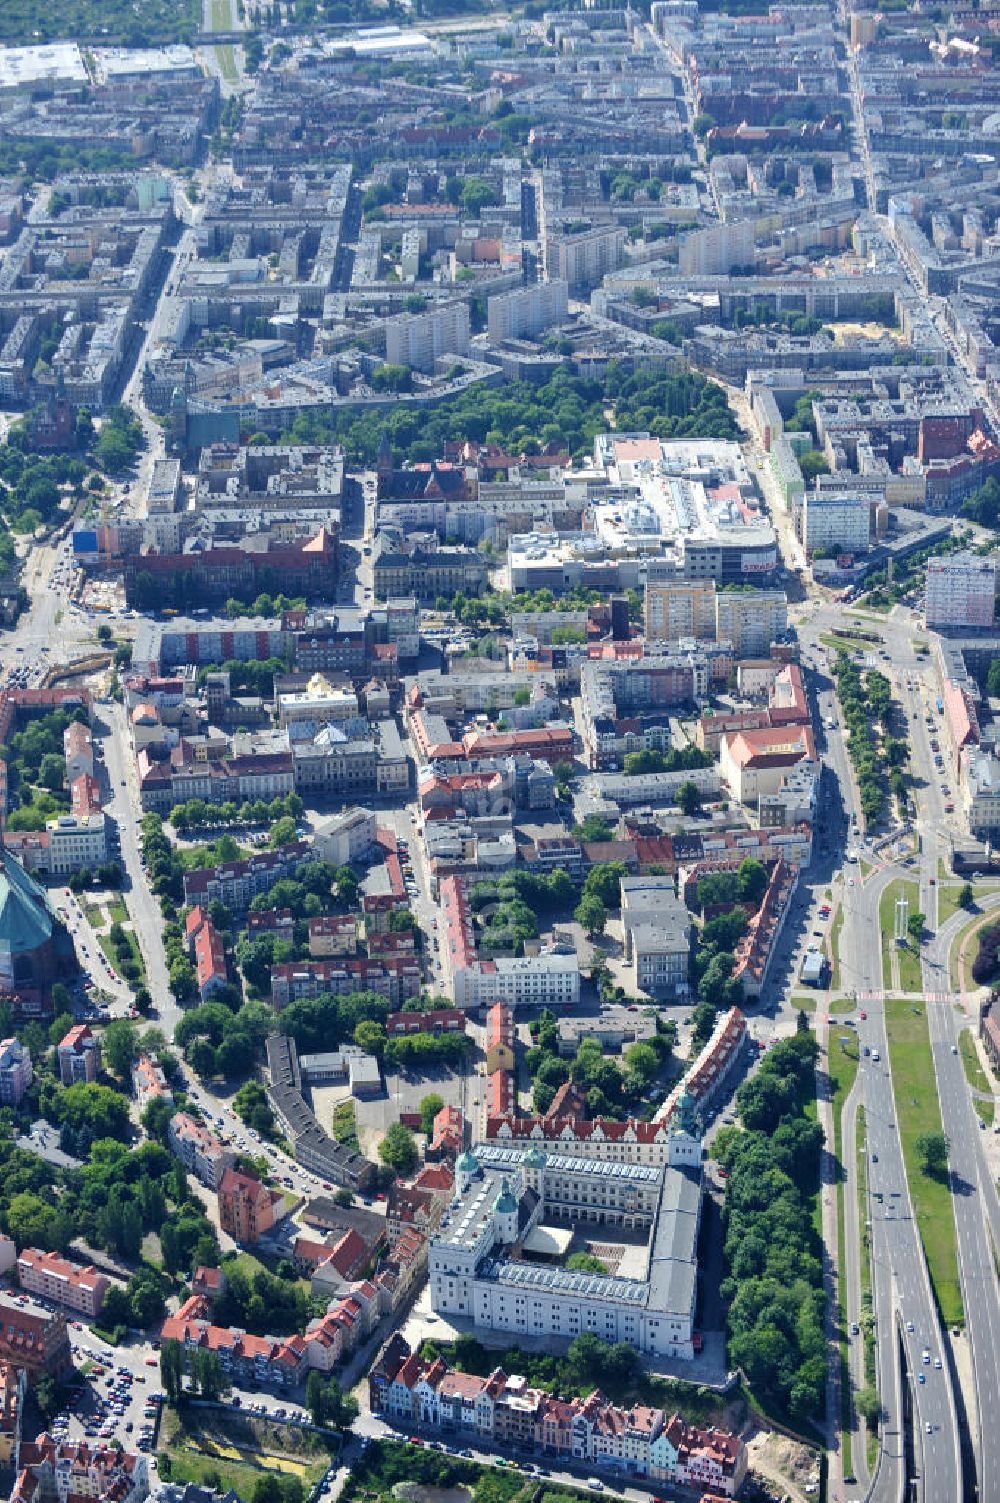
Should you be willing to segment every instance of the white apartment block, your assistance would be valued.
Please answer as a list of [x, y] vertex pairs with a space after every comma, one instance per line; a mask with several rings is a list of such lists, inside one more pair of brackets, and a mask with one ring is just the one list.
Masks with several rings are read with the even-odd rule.
[[546, 265], [550, 279], [565, 281], [571, 290], [585, 290], [598, 285], [606, 274], [617, 269], [622, 264], [627, 235], [624, 227], [604, 226], [571, 235], [556, 235], [549, 237], [546, 243]]
[[374, 812], [360, 807], [353, 807], [344, 811], [319, 820], [315, 827], [315, 848], [317, 859], [336, 865], [345, 865], [365, 855], [375, 845], [377, 837], [377, 824]]
[[710, 641], [716, 638], [716, 617], [715, 582], [711, 579], [678, 579], [647, 580], [645, 592], [645, 623], [647, 640], [658, 642], [675, 643], [683, 639]]
[[510, 339], [533, 338], [552, 325], [564, 321], [568, 311], [568, 284], [561, 279], [489, 297], [487, 304], [487, 325], [490, 338], [497, 341]]
[[868, 497], [860, 495], [831, 495], [826, 493], [809, 491], [804, 496], [802, 508], [802, 542], [808, 553], [813, 553], [820, 549], [833, 549], [840, 553], [853, 553], [866, 552], [870, 545], [870, 522], [871, 510]]
[[470, 318], [468, 305], [464, 301], [444, 304], [424, 313], [393, 318], [386, 322], [386, 360], [388, 364], [400, 365], [427, 372], [433, 371], [436, 359], [445, 354], [462, 355], [468, 353], [470, 337]]
[[783, 590], [756, 590], [722, 589], [716, 593], [716, 637], [719, 642], [728, 641], [732, 643], [737, 657], [764, 656], [774, 641], [787, 631], [787, 598]]
[[104, 862], [107, 857], [106, 819], [103, 812], [77, 815], [67, 814], [47, 822], [46, 826], [49, 842], [49, 872], [55, 876], [66, 874], [85, 868], [92, 868]]
[[678, 253], [678, 268], [681, 276], [726, 275], [736, 266], [746, 266], [754, 261], [754, 223], [752, 219], [745, 219], [732, 224], [724, 224], [689, 233], [681, 238]]
[[563, 1009], [577, 1006], [580, 994], [580, 974], [575, 955], [552, 954], [520, 957], [500, 957], [495, 960], [473, 960], [453, 970], [451, 977], [455, 1006], [468, 1009], [502, 1002], [513, 1009], [536, 1006]]
[[992, 557], [980, 557], [967, 552], [940, 557], [931, 557], [927, 564], [925, 604], [925, 619], [928, 627], [992, 627], [994, 619], [997, 584], [997, 560]]

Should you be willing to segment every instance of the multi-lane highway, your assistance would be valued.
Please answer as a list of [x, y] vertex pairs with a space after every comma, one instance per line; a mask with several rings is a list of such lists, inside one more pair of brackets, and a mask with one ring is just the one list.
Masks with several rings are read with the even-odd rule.
[[[854, 1474], [862, 1480], [856, 1487], [844, 1482], [838, 1496], [849, 1499], [865, 1494], [878, 1503], [897, 1503], [907, 1472], [915, 1485], [915, 1496], [931, 1503], [962, 1499], [962, 1474], [957, 1415], [939, 1322], [910, 1198], [897, 1128], [883, 1007], [878, 998], [889, 978], [883, 978], [879, 909], [881, 893], [895, 877], [909, 875], [905, 869], [885, 865], [864, 880], [852, 862], [850, 875], [839, 890], [844, 915], [839, 945], [842, 990], [875, 995], [855, 1015], [860, 1060], [849, 1120], [860, 1104], [865, 1112], [870, 1249], [877, 1344], [877, 1380], [883, 1415], [875, 1477], [869, 1481], [860, 1431], [852, 1449]], [[799, 624], [805, 662], [819, 665], [813, 679], [824, 721], [837, 715], [823, 663], [826, 654], [819, 639], [837, 620], [832, 608], [818, 607]], [[860, 813], [840, 728], [821, 738], [826, 779], [835, 781], [842, 804], [856, 822]], [[842, 1152], [847, 1236], [860, 1246], [855, 1139], [852, 1131], [846, 1135]], [[849, 1334], [852, 1374], [863, 1373], [863, 1334]], [[899, 657], [889, 652], [905, 679], [917, 670], [908, 639]], [[850, 1331], [861, 1320], [856, 1285], [846, 1303]], [[857, 850], [873, 854], [859, 831], [851, 840]], [[849, 1258], [848, 1267], [859, 1268], [858, 1258]]]

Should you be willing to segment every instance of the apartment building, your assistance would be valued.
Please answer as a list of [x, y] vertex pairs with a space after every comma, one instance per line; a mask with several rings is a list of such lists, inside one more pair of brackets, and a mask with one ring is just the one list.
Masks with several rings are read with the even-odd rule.
[[650, 642], [676, 643], [681, 640], [714, 640], [716, 635], [716, 592], [714, 579], [658, 578], [647, 579], [645, 594], [645, 634]]
[[688, 996], [691, 984], [690, 969], [693, 926], [690, 913], [675, 892], [673, 878], [654, 876], [622, 877], [622, 919], [624, 935], [624, 959], [631, 964], [636, 987], [641, 991], [654, 996]]
[[385, 324], [387, 364], [407, 366], [424, 372], [432, 372], [438, 359], [444, 355], [464, 355], [468, 353], [470, 337], [470, 317], [468, 304], [462, 300], [442, 304], [427, 312], [390, 318]]
[[236, 1241], [245, 1245], [253, 1245], [269, 1232], [276, 1220], [276, 1209], [283, 1199], [280, 1192], [271, 1190], [254, 1175], [227, 1166], [219, 1179], [217, 1194], [220, 1227]]
[[99, 1041], [86, 1024], [77, 1024], [71, 1028], [57, 1046], [57, 1057], [61, 1082], [65, 1087], [79, 1082], [90, 1083], [96, 1080], [101, 1068], [101, 1055]]
[[187, 1169], [212, 1190], [217, 1191], [223, 1174], [235, 1161], [235, 1154], [224, 1145], [217, 1136], [187, 1113], [179, 1112], [172, 1117], [168, 1126], [168, 1143]]
[[65, 729], [63, 737], [64, 754], [66, 765], [67, 781], [70, 785], [81, 775], [94, 776], [93, 737], [90, 729], [84, 722], [74, 721]]
[[22, 1251], [17, 1262], [18, 1277], [21, 1287], [31, 1293], [65, 1306], [90, 1319], [98, 1319], [107, 1292], [111, 1285], [110, 1280], [91, 1265], [83, 1266], [70, 1262], [57, 1254], [29, 1248]]
[[624, 228], [612, 225], [599, 227], [572, 234], [551, 234], [546, 242], [546, 265], [549, 278], [567, 283], [570, 292], [574, 295], [597, 286], [606, 274], [617, 269], [622, 263], [627, 236]]
[[443, 962], [456, 1006], [466, 1009], [501, 1002], [513, 1009], [524, 1006], [546, 1006], [558, 1009], [575, 1006], [580, 997], [580, 974], [575, 953], [549, 952], [529, 956], [480, 959], [477, 952], [471, 912], [463, 878], [449, 875], [441, 880], [439, 897], [442, 919], [440, 931]]
[[281, 1008], [290, 1002], [327, 993], [341, 995], [360, 990], [371, 990], [388, 999], [394, 1007], [419, 993], [422, 982], [422, 970], [419, 956], [399, 955], [335, 957], [323, 960], [281, 963], [271, 968], [271, 1000], [274, 1007]]
[[173, 1095], [163, 1071], [155, 1055], [143, 1052], [132, 1067], [132, 1084], [137, 1103], [141, 1113], [153, 1100], [161, 1100], [169, 1106], [173, 1105]]
[[33, 1079], [33, 1068], [29, 1050], [17, 1038], [11, 1037], [0, 1042], [0, 1105], [18, 1106]]
[[491, 1075], [498, 1070], [511, 1071], [514, 1066], [515, 1028], [512, 1010], [502, 1002], [497, 1002], [487, 1012], [485, 1044], [486, 1070], [487, 1075]]
[[407, 1433], [413, 1428], [448, 1437], [465, 1435], [487, 1450], [494, 1442], [526, 1455], [587, 1463], [618, 1478], [647, 1478], [699, 1489], [711, 1487], [713, 1497], [735, 1497], [748, 1469], [745, 1445], [738, 1435], [716, 1428], [701, 1428], [686, 1423], [679, 1415], [637, 1404], [628, 1409], [612, 1404], [598, 1388], [584, 1398], [559, 1399], [499, 1367], [485, 1377], [449, 1369], [441, 1358], [423, 1358], [411, 1352], [406, 1339], [396, 1332], [369, 1373], [370, 1411]]
[[44, 1373], [60, 1378], [70, 1371], [73, 1363], [66, 1318], [62, 1313], [52, 1313], [38, 1307], [25, 1308], [17, 1304], [13, 1297], [0, 1296], [0, 1361], [7, 1361], [26, 1370], [30, 1379], [35, 1380]]
[[27, 1380], [24, 1369], [3, 1360], [0, 1364], [0, 1465], [11, 1468], [15, 1473], [19, 1470], [19, 1458]]
[[106, 816], [101, 810], [77, 814], [71, 813], [60, 815], [45, 823], [48, 837], [48, 868], [51, 875], [58, 877], [84, 869], [92, 870], [107, 860]]
[[374, 812], [363, 808], [355, 807], [320, 819], [315, 823], [314, 840], [317, 859], [323, 860], [339, 866], [358, 860], [367, 855], [375, 844], [377, 837], [377, 822]]
[[568, 311], [568, 284], [564, 281], [556, 279], [548, 282], [491, 296], [487, 301], [487, 330], [491, 340], [533, 339], [550, 326], [564, 321]]
[[89, 1441], [58, 1440], [41, 1433], [33, 1442], [23, 1441], [20, 1452], [20, 1471], [11, 1494], [11, 1503], [74, 1503], [80, 1499], [98, 1500], [102, 1503], [143, 1503], [149, 1492], [149, 1473], [146, 1457], [111, 1445], [95, 1445]]
[[812, 555], [821, 550], [832, 550], [839, 554], [866, 553], [870, 545], [871, 521], [871, 505], [868, 497], [862, 494], [832, 494], [822, 491], [806, 491], [803, 501], [801, 515], [801, 540], [808, 554]]

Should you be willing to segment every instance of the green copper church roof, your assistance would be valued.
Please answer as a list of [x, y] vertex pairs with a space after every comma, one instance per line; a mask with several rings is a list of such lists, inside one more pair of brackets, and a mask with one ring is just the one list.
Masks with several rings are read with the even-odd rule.
[[4, 848], [0, 868], [0, 953], [15, 955], [35, 950], [51, 938], [56, 923], [44, 890], [23, 868], [12, 854]]

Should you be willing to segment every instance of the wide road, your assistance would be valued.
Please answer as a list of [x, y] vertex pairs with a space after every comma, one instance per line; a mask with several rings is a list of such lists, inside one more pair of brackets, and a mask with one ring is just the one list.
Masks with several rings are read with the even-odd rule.
[[[934, 1356], [941, 1358], [941, 1334], [921, 1243], [913, 1214], [898, 1135], [881, 994], [883, 987], [879, 900], [894, 877], [908, 875], [902, 867], [883, 866], [862, 883], [859, 868], [851, 864], [841, 894], [844, 916], [839, 947], [842, 989], [872, 996], [861, 1001], [855, 1017], [861, 1056], [852, 1107], [864, 1106], [874, 1314], [877, 1336], [877, 1382], [883, 1414], [878, 1462], [866, 1496], [878, 1503], [898, 1503], [906, 1474], [906, 1419], [911, 1411], [915, 1496], [929, 1503], [957, 1503], [963, 1496], [956, 1410], [947, 1363], [935, 1369]], [[821, 606], [807, 614], [799, 626], [802, 654], [823, 720], [838, 717], [825, 666], [825, 649], [818, 639], [840, 617], [836, 608]], [[870, 854], [856, 827], [856, 793], [840, 726], [820, 738], [825, 767], [824, 778], [838, 785], [840, 802], [852, 816], [852, 847]], [[845, 1232], [860, 1241], [854, 1154], [846, 1168]], [[848, 1336], [852, 1373], [862, 1370], [863, 1336]], [[843, 1484], [842, 1499], [859, 1496], [851, 1484]], [[859, 1454], [854, 1469], [864, 1478], [865, 1458]], [[912, 649], [907, 643], [906, 653], [912, 665]], [[859, 1432], [856, 1451], [863, 1451]]]

